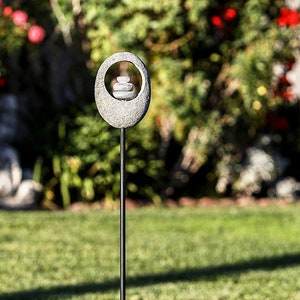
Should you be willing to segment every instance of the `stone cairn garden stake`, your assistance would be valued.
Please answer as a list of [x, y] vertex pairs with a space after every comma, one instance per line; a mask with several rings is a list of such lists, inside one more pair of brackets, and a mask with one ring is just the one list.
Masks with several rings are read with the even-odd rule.
[[[125, 132], [126, 128], [134, 126], [143, 118], [147, 111], [150, 103], [150, 80], [147, 69], [142, 61], [134, 54], [127, 52], [123, 52], [113, 54], [103, 62], [98, 71], [95, 84], [95, 99], [98, 110], [103, 119], [112, 126], [116, 128], [120, 128], [120, 200], [120, 299], [125, 300], [126, 294], [126, 284], [125, 280], [126, 270], [126, 212], [125, 208], [126, 188], [125, 176], [126, 171], [125, 164], [125, 142], [126, 136]], [[105, 84], [105, 75], [115, 63], [128, 62], [133, 64], [139, 72], [142, 79], [141, 90], [136, 95], [134, 86], [130, 81], [130, 76], [117, 76], [117, 81], [113, 86], [112, 96], [107, 90]]]

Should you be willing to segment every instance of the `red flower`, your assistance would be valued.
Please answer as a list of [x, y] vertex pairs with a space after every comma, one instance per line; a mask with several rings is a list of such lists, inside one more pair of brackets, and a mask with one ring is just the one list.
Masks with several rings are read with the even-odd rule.
[[288, 24], [291, 26], [295, 26], [299, 24], [300, 20], [298, 12], [293, 10], [290, 10], [289, 16], [288, 19]]
[[284, 130], [288, 127], [289, 123], [288, 119], [285, 117], [284, 116], [268, 115], [266, 119], [267, 126], [268, 126], [270, 130], [276, 131], [280, 131]]
[[285, 91], [283, 94], [284, 99], [287, 100], [292, 100], [294, 97], [293, 93], [289, 91]]
[[277, 20], [277, 24], [280, 26], [287, 26], [288, 24], [289, 9], [285, 7], [284, 7], [280, 9], [280, 15], [278, 19]]
[[226, 9], [226, 10], [224, 14], [224, 19], [227, 21], [231, 21], [236, 18], [237, 14], [236, 10], [231, 8], [230, 8]]
[[41, 26], [37, 25], [32, 25], [34, 26], [31, 26], [28, 32], [28, 38], [31, 43], [35, 43], [36, 44], [42, 42], [45, 36], [45, 32], [43, 28]]
[[5, 77], [0, 77], [0, 88], [5, 86], [6, 85], [7, 81]]
[[5, 8], [4, 6], [3, 13], [3, 14], [5, 17], [9, 17], [11, 15], [13, 11], [11, 7], [10, 6], [6, 6]]
[[27, 13], [21, 10], [16, 10], [18, 11], [13, 12], [11, 16], [13, 21], [15, 25], [20, 26], [22, 26], [26, 24], [28, 17]]
[[291, 59], [287, 61], [284, 62], [283, 65], [286, 71], [288, 71], [292, 69], [296, 62], [294, 58], [292, 59]]
[[216, 28], [221, 29], [223, 28], [223, 23], [222, 19], [218, 16], [216, 16], [216, 15], [212, 17], [211, 20], [212, 23]]
[[287, 84], [289, 87], [290, 84], [286, 76], [287, 75], [283, 75], [279, 77], [279, 81], [284, 84]]
[[287, 26], [295, 26], [299, 24], [300, 22], [300, 18], [299, 13], [295, 10], [291, 10], [288, 8], [284, 7], [280, 9], [280, 15], [277, 21], [278, 26], [282, 26], [280, 27]]

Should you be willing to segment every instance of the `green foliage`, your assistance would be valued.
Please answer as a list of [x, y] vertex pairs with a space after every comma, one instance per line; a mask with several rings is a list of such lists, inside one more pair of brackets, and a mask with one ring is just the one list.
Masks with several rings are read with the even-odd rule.
[[236, 149], [242, 153], [246, 147], [252, 143], [260, 132], [266, 130], [266, 117], [269, 112], [277, 111], [286, 101], [275, 96], [272, 83], [274, 64], [291, 59], [295, 50], [299, 47], [295, 28], [278, 26], [276, 21], [280, 14], [280, 8], [284, 6], [284, 2], [267, 0], [232, 1], [224, 3], [220, 1], [137, 1], [118, 1], [111, 11], [107, 2], [103, 1], [96, 7], [96, 1], [86, 2], [83, 6], [86, 13], [86, 22], [91, 25], [88, 31], [88, 36], [91, 42], [91, 58], [96, 69], [103, 59], [116, 51], [132, 50], [143, 59], [150, 70], [152, 81], [152, 100], [150, 112], [153, 121], [151, 130], [157, 130], [154, 125], [165, 119], [173, 120], [171, 137], [183, 147], [183, 162], [188, 152], [188, 160], [196, 162], [187, 167], [181, 166], [189, 173], [196, 173], [212, 156], [215, 161], [222, 160], [224, 153], [229, 151], [233, 159], [243, 155], [236, 156]]
[[1, 39], [0, 53], [3, 55], [3, 53], [8, 54], [12, 52], [21, 47], [24, 43], [25, 38], [26, 36], [26, 32], [22, 27], [14, 25], [13, 21], [10, 17], [5, 17], [2, 10], [0, 10], [0, 25], [1, 31], [0, 35]]
[[[80, 113], [74, 118], [74, 122], [68, 122], [72, 125], [67, 135], [62, 134], [60, 137], [62, 147], [57, 154], [52, 156], [52, 168], [53, 176], [46, 187], [47, 201], [61, 198], [63, 206], [66, 207], [75, 200], [90, 201], [97, 199], [115, 200], [119, 198], [120, 182], [120, 131], [112, 128], [99, 116], [94, 103], [93, 105], [87, 106], [84, 112]], [[133, 197], [153, 198], [157, 197], [157, 191], [160, 185], [159, 180], [162, 176], [161, 171], [162, 162], [156, 159], [157, 155], [157, 146], [152, 132], [147, 127], [138, 125], [136, 128], [128, 130], [127, 137], [128, 144], [126, 154], [127, 187], [129, 196]], [[62, 124], [63, 127], [67, 125]]]
[[0, 6], [0, 41], [1, 39], [0, 48], [0, 75], [6, 75], [6, 69], [4, 64], [4, 57], [6, 57], [21, 47], [24, 43], [26, 39], [26, 32], [23, 28], [19, 26], [15, 26], [12, 19], [3, 15], [3, 11]]
[[[39, 1], [38, 5], [30, 4], [32, 5], [23, 4], [18, 1], [1, 1], [0, 6], [0, 38], [1, 42], [0, 47], [0, 76], [7, 76], [11, 70], [6, 70], [12, 68], [6, 60], [12, 59], [20, 55], [21, 51], [25, 49], [30, 53], [34, 52], [36, 47], [30, 43], [28, 36], [28, 32], [31, 26], [37, 24], [37, 20], [40, 21], [40, 17], [39, 14], [48, 12], [45, 5], [46, 1]], [[18, 13], [25, 14], [24, 19], [18, 21]]]
[[[112, 7], [111, 1], [100, 1], [92, 0], [82, 3], [82, 7], [87, 37], [90, 43], [90, 70], [95, 74], [100, 63], [114, 52], [121, 51], [131, 51], [140, 56], [148, 67], [151, 75], [152, 97], [150, 109], [147, 116], [147, 121], [143, 120], [138, 127], [130, 130], [128, 145], [128, 187], [130, 195], [153, 197], [158, 194], [172, 182], [173, 169], [179, 168], [188, 173], [195, 173], [210, 160], [214, 181], [218, 175], [214, 168], [230, 159], [237, 162], [241, 159], [243, 150], [266, 128], [266, 115], [280, 109], [286, 100], [275, 95], [272, 84], [274, 63], [291, 59], [299, 43], [295, 36], [294, 28], [279, 27], [276, 22], [284, 2], [267, 0], [231, 1], [225, 4], [218, 1], [116, 1]], [[119, 182], [118, 133], [102, 122], [94, 111], [89, 108], [85, 113], [76, 117], [75, 123], [66, 142], [68, 146], [61, 149], [62, 160], [60, 164], [63, 172], [56, 176], [61, 186], [60, 191], [66, 204], [72, 200], [66, 191], [72, 188], [78, 190], [81, 199], [90, 200], [101, 196], [111, 199], [117, 199]], [[168, 161], [168, 156], [172, 149], [164, 149], [171, 139], [182, 149], [180, 156], [175, 155], [161, 178], [163, 161]], [[78, 159], [80, 163], [79, 169], [73, 175], [68, 162], [70, 157]], [[67, 19], [72, 20], [68, 7], [61, 5]]]
[[[289, 95], [288, 85], [274, 75], [274, 66], [281, 63], [287, 71], [291, 66], [291, 61], [300, 45], [298, 35], [299, 23], [297, 19], [279, 21], [285, 2], [281, 0], [214, 1], [178, 0], [151, 1], [147, 0], [131, 0], [113, 1], [109, 0], [69, 1], [43, 1], [41, 8], [32, 4], [24, 3], [24, 8], [43, 24], [49, 33], [49, 38], [40, 52], [21, 48], [24, 37], [22, 32], [7, 34], [12, 28], [11, 20], [0, 18], [0, 26], [4, 41], [0, 47], [1, 58], [7, 54], [14, 45], [20, 49], [19, 59], [26, 57], [22, 64], [33, 64], [26, 72], [34, 75], [33, 79], [44, 78], [46, 82], [21, 78], [22, 85], [15, 90], [35, 90], [40, 97], [45, 96], [50, 104], [46, 126], [40, 126], [32, 136], [41, 142], [34, 146], [34, 152], [37, 158], [36, 172], [45, 186], [46, 200], [61, 202], [65, 206], [76, 200], [90, 201], [101, 198], [117, 199], [119, 186], [119, 146], [118, 133], [103, 122], [90, 104], [93, 100], [93, 83], [89, 76], [94, 76], [103, 60], [115, 52], [124, 51], [134, 52], [146, 63], [151, 76], [152, 96], [150, 108], [145, 119], [136, 127], [128, 130], [128, 187], [130, 196], [143, 198], [165, 196], [168, 188], [186, 190], [189, 183], [186, 179], [177, 180], [180, 174], [188, 174], [187, 179], [196, 173], [208, 179], [202, 185], [215, 184], [218, 178], [218, 165], [240, 163], [244, 152], [261, 133], [276, 133], [291, 145], [291, 140], [300, 141], [300, 136], [292, 112], [299, 111], [299, 99], [294, 95]], [[269, 124], [269, 115], [288, 119], [289, 125], [283, 129]], [[32, 101], [32, 107], [38, 115], [46, 106]], [[300, 143], [293, 144], [294, 154], [300, 151]], [[41, 18], [41, 9], [47, 13], [47, 18]], [[59, 134], [61, 128], [65, 128], [65, 134]], [[205, 174], [209, 165], [209, 177]], [[166, 196], [177, 197], [175, 193]], [[201, 194], [200, 186], [196, 195]], [[43, 123], [40, 117], [38, 124]]]

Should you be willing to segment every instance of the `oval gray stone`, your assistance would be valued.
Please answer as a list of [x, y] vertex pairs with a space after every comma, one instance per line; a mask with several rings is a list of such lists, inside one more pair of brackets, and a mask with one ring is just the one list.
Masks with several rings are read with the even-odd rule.
[[[95, 84], [95, 99], [98, 110], [103, 119], [112, 126], [116, 128], [125, 128], [132, 127], [138, 123], [144, 116], [149, 108], [151, 92], [150, 85], [150, 78], [147, 69], [142, 61], [135, 55], [129, 52], [119, 52], [121, 53], [116, 53], [107, 58], [101, 65], [97, 73]], [[107, 90], [105, 84], [105, 76], [110, 67], [114, 64], [123, 61], [131, 62], [138, 70], [142, 79], [142, 83], [140, 91], [132, 100], [128, 101], [115, 99]], [[121, 81], [126, 82], [127, 79], [121, 77]]]

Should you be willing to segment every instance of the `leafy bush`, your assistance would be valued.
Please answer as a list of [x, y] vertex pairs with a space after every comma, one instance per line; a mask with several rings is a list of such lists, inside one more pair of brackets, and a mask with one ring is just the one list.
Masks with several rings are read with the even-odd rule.
[[[228, 161], [238, 165], [242, 160], [244, 151], [255, 142], [261, 133], [270, 131], [269, 119], [273, 116], [280, 118], [282, 108], [288, 106], [298, 110], [298, 98], [290, 93], [289, 84], [283, 85], [281, 80], [274, 75], [274, 67], [279, 64], [287, 65], [294, 57], [295, 52], [299, 46], [299, 41], [296, 37], [299, 24], [299, 12], [286, 8], [284, 1], [257, 0], [224, 2], [220, 1], [170, 1], [159, 2], [143, 0], [138, 3], [132, 1], [116, 2], [113, 9], [109, 9], [110, 2], [102, 1], [97, 7], [95, 0], [84, 4], [86, 22], [91, 25], [88, 31], [88, 36], [91, 42], [91, 58], [96, 68], [102, 60], [113, 52], [123, 50], [134, 50], [148, 64], [152, 77], [152, 88], [153, 94], [150, 115], [153, 120], [152, 130], [158, 130], [153, 124], [158, 124], [162, 147], [173, 140], [181, 149], [170, 165], [164, 196], [176, 196], [176, 188], [185, 188], [193, 174], [201, 172], [208, 163], [211, 170], [203, 185], [218, 183], [218, 167]], [[280, 129], [277, 134], [285, 135], [286, 130]], [[165, 151], [165, 155], [170, 155], [170, 151]]]
[[[70, 122], [72, 127], [67, 135], [64, 124], [61, 125], [61, 132], [59, 135], [62, 142], [58, 154], [53, 156], [53, 177], [49, 180], [46, 190], [47, 201], [54, 200], [54, 197], [62, 196], [62, 203], [65, 207], [75, 200], [89, 201], [106, 198], [109, 201], [118, 199], [119, 195], [120, 179], [120, 134], [119, 130], [111, 128], [105, 121], [100, 118], [95, 105], [86, 106], [85, 112], [80, 113], [74, 118], [74, 122]], [[157, 159], [157, 143], [152, 131], [141, 124], [136, 127], [127, 131], [127, 144], [126, 158], [127, 162], [126, 166], [128, 195], [134, 198], [137, 196], [147, 199], [158, 199], [157, 191], [160, 187], [161, 169], [163, 162]]]

